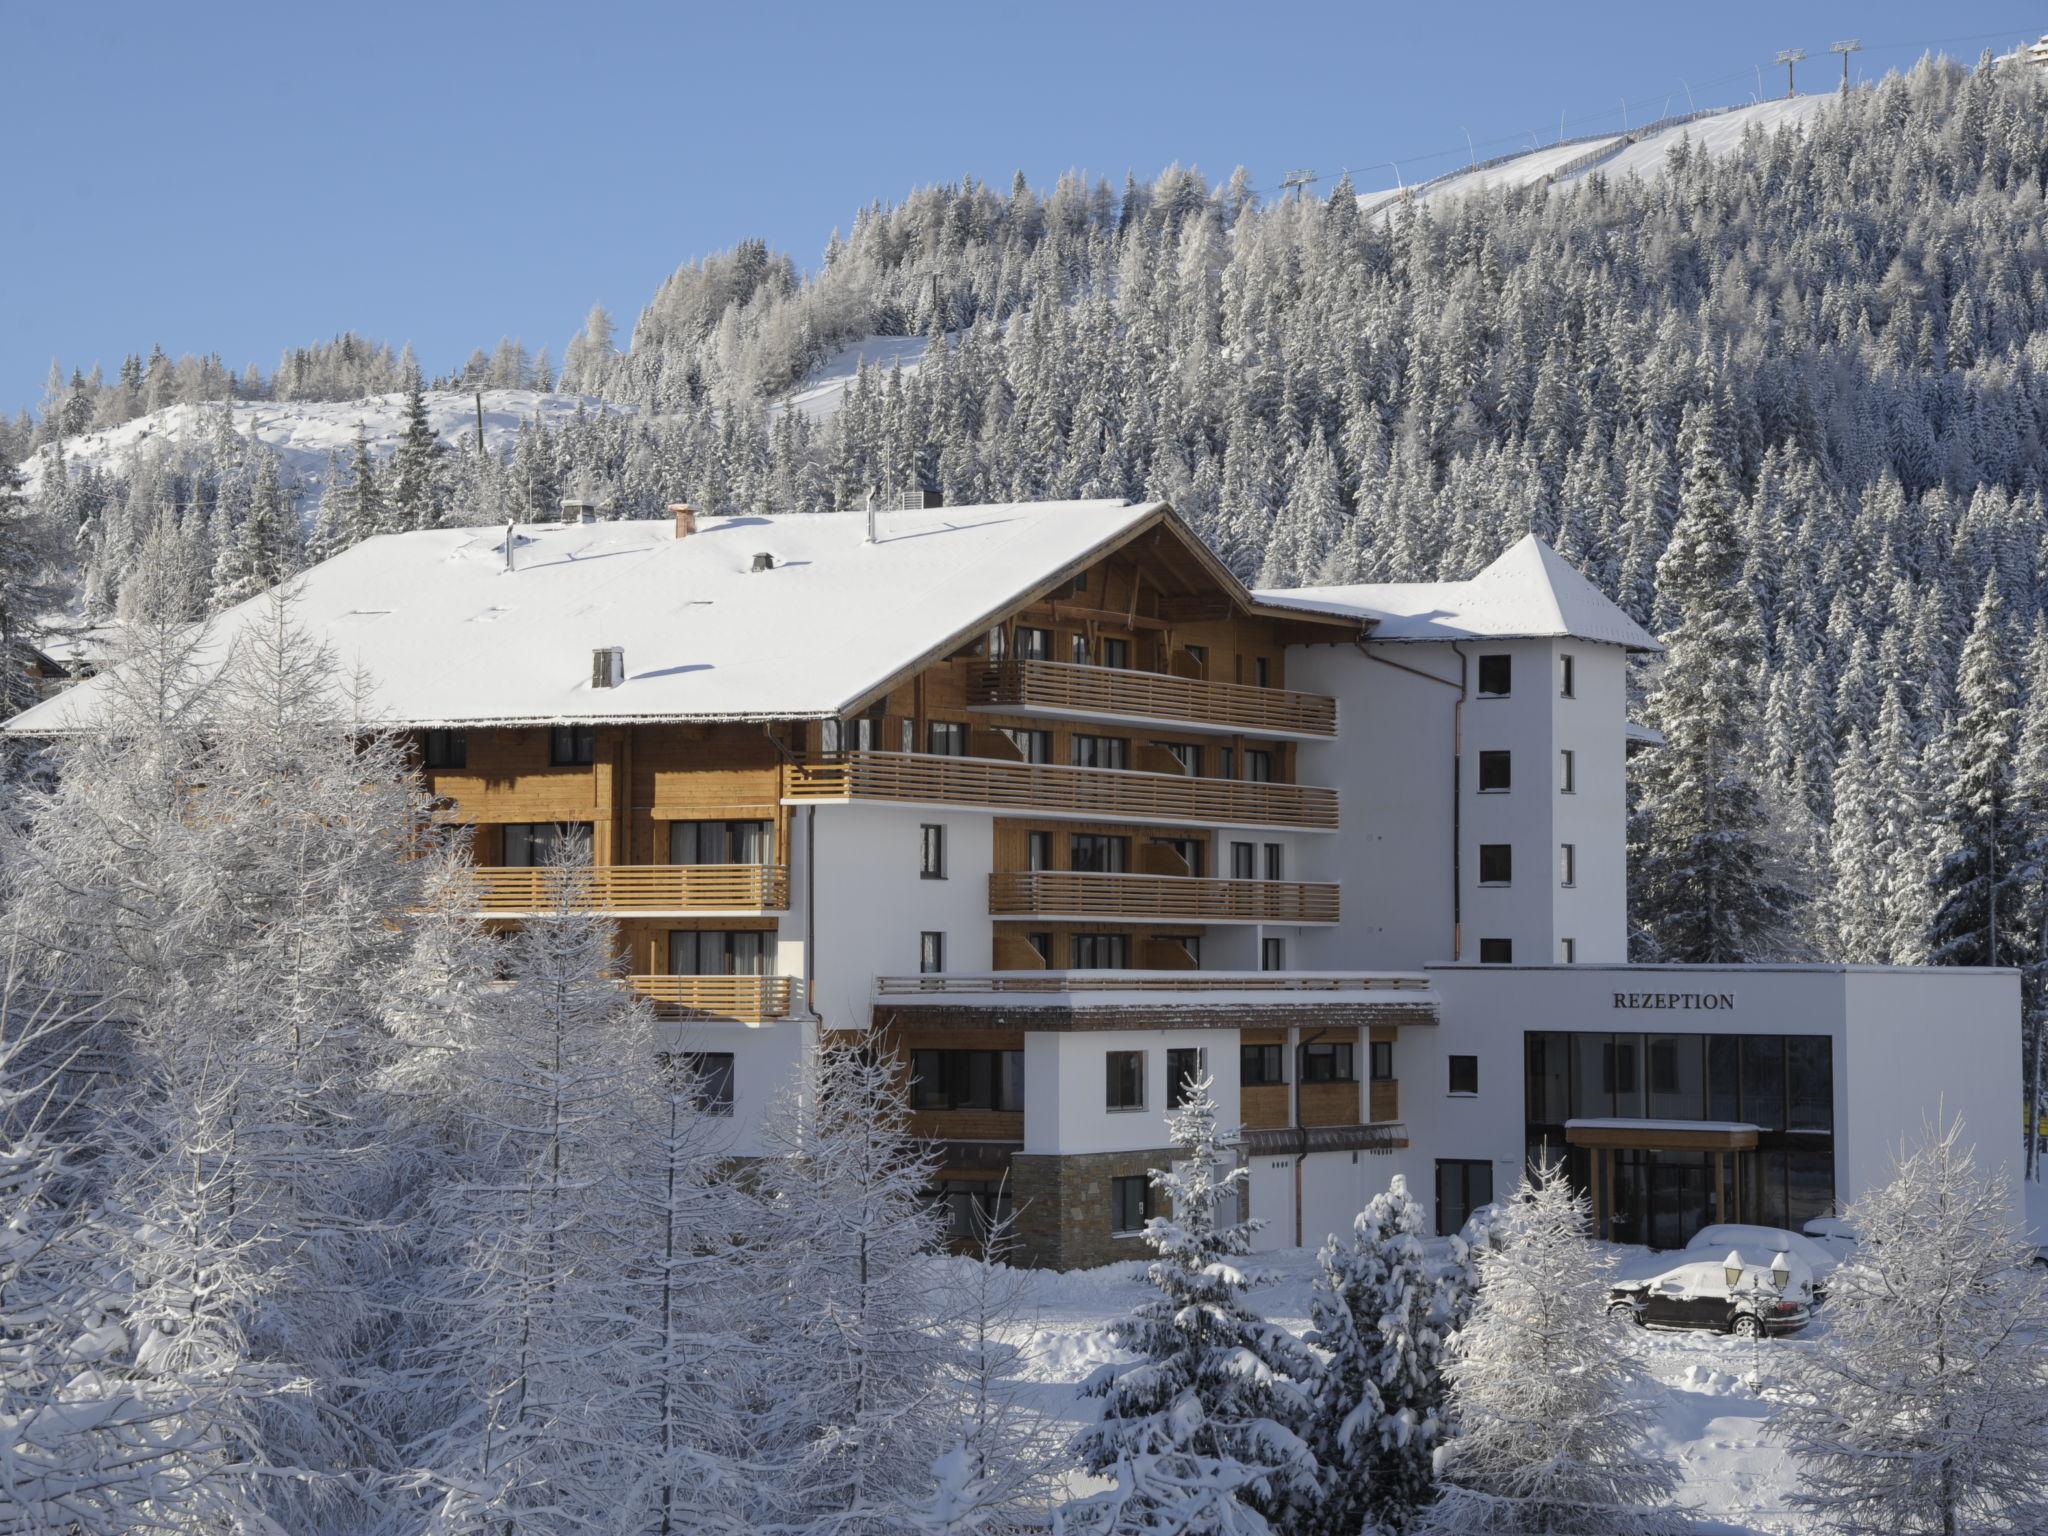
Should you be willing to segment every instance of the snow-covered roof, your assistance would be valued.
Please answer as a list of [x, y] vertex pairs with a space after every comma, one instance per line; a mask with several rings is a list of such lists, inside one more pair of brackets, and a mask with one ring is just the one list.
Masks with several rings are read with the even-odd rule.
[[1374, 641], [1453, 641], [1464, 639], [1568, 638], [1618, 645], [1633, 651], [1660, 651], [1660, 644], [1540, 538], [1530, 533], [1467, 582], [1368, 584], [1258, 592], [1261, 602], [1375, 620]]
[[[330, 648], [340, 669], [369, 677], [384, 721], [410, 726], [573, 721], [794, 719], [842, 714], [900, 675], [963, 642], [994, 616], [1068, 576], [1108, 547], [1168, 515], [1164, 506], [1095, 501], [877, 512], [878, 541], [866, 544], [864, 513], [698, 518], [696, 533], [677, 540], [671, 520], [518, 525], [512, 570], [507, 571], [502, 528], [435, 530], [370, 538], [299, 577], [293, 619]], [[108, 683], [94, 678], [16, 717], [6, 728], [24, 734], [51, 734], [87, 724]], [[257, 598], [217, 618], [200, 659], [218, 661], [265, 604]], [[592, 688], [592, 650], [622, 646], [626, 680], [617, 688]], [[774, 569], [753, 571], [755, 554], [773, 555]]]

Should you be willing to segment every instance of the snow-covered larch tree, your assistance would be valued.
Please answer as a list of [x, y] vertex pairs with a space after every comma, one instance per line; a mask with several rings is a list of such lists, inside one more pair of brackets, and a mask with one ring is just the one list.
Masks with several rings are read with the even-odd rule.
[[1436, 1457], [1439, 1497], [1414, 1528], [1428, 1536], [1662, 1536], [1689, 1523], [1668, 1504], [1679, 1480], [1676, 1467], [1649, 1447], [1653, 1413], [1635, 1394], [1639, 1372], [1606, 1316], [1611, 1264], [1589, 1240], [1590, 1210], [1587, 1198], [1573, 1190], [1560, 1163], [1529, 1170], [1499, 1223], [1500, 1246], [1477, 1251], [1480, 1282], [1472, 1312], [1449, 1344], [1449, 1406], [1456, 1428]]
[[1892, 1181], [1859, 1199], [1846, 1214], [1858, 1243], [1830, 1281], [1826, 1333], [1796, 1359], [1787, 1400], [1770, 1426], [1799, 1462], [1801, 1487], [1791, 1500], [1819, 1530], [1903, 1536], [2038, 1532], [2048, 1525], [2048, 1275], [2028, 1265], [2032, 1247], [2017, 1226], [2008, 1181], [1980, 1173], [1960, 1120], [1924, 1127], [1919, 1144], [1898, 1159]]
[[1126, 1536], [1175, 1530], [1214, 1536], [1260, 1536], [1279, 1528], [1273, 1518], [1312, 1508], [1317, 1494], [1315, 1457], [1303, 1436], [1311, 1406], [1301, 1382], [1310, 1367], [1306, 1352], [1288, 1333], [1256, 1316], [1244, 1298], [1253, 1280], [1241, 1266], [1257, 1227], [1222, 1221], [1224, 1199], [1248, 1177], [1242, 1166], [1223, 1171], [1212, 1079], [1190, 1084], [1183, 1104], [1166, 1116], [1175, 1162], [1150, 1176], [1171, 1210], [1148, 1220], [1143, 1236], [1155, 1252], [1146, 1274], [1159, 1293], [1110, 1327], [1111, 1339], [1138, 1358], [1102, 1367], [1083, 1385], [1083, 1394], [1102, 1401], [1101, 1417], [1078, 1435], [1075, 1445], [1087, 1470], [1111, 1479], [1112, 1487], [1068, 1504], [1058, 1512], [1056, 1529], [1071, 1536]]

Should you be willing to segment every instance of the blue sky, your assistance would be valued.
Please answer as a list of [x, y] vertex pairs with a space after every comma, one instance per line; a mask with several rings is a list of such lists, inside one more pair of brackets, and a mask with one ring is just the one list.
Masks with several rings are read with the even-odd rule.
[[861, 204], [967, 174], [1006, 186], [1015, 169], [1044, 184], [1071, 166], [1120, 180], [1179, 160], [1220, 179], [1241, 162], [1267, 192], [1292, 168], [1352, 172], [1362, 189], [1438, 173], [1464, 158], [1468, 132], [1481, 158], [1532, 138], [1597, 131], [1685, 105], [1733, 102], [1784, 88], [1776, 50], [1807, 47], [1802, 87], [1835, 79], [1830, 41], [1860, 35], [1866, 73], [1906, 64], [1931, 45], [1964, 58], [2048, 27], [2040, 4], [1617, 5], [1091, 4], [688, 5], [350, 0], [346, 4], [46, 5], [0, 0], [8, 82], [0, 98], [0, 138], [16, 168], [10, 220], [0, 239], [0, 410], [37, 405], [50, 359], [113, 370], [127, 350], [219, 351], [233, 367], [348, 328], [414, 347], [432, 372], [509, 333], [559, 352], [592, 302], [608, 304], [624, 329], [661, 278], [682, 262], [757, 235], [809, 266]]

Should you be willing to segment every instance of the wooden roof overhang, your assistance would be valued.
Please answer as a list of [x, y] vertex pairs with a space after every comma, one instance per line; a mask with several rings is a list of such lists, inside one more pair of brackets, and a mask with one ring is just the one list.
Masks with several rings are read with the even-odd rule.
[[1107, 556], [1127, 551], [1145, 581], [1159, 589], [1161, 620], [1057, 600], [1050, 602], [1056, 616], [1134, 624], [1138, 628], [1157, 628], [1229, 617], [1232, 612], [1275, 621], [1283, 643], [1338, 643], [1367, 637], [1374, 621], [1353, 616], [1321, 613], [1260, 602], [1166, 504], [1162, 502], [1152, 513], [1066, 563], [899, 668], [842, 707], [842, 715], [855, 716], [922, 671], [983, 636], [987, 630], [1010, 615], [1052, 598], [1052, 594]]
[[1759, 1131], [1757, 1126], [1711, 1124], [1690, 1126], [1663, 1121], [1630, 1122], [1621, 1120], [1584, 1124], [1567, 1124], [1565, 1138], [1569, 1145], [1588, 1149], [1670, 1151], [1747, 1151], [1757, 1147]]

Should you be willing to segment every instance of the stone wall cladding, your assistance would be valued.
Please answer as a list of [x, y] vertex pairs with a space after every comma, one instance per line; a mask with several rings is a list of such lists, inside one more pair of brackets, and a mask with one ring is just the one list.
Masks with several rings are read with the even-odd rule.
[[1011, 1188], [1017, 1223], [1018, 1247], [1013, 1261], [1023, 1266], [1070, 1269], [1151, 1257], [1151, 1251], [1140, 1238], [1111, 1236], [1110, 1180], [1118, 1177], [1140, 1175], [1169, 1166], [1174, 1155], [1171, 1147], [1141, 1151], [1064, 1155], [1014, 1153], [1011, 1159]]

